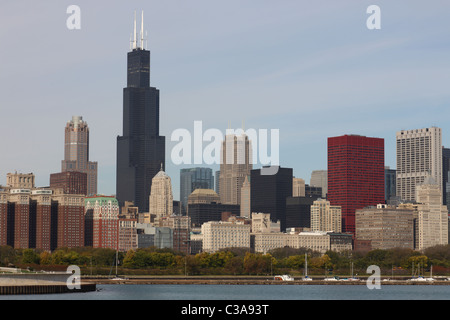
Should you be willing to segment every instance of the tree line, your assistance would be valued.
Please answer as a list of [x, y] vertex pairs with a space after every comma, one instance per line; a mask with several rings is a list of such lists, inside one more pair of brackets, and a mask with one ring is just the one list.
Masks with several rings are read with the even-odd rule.
[[60, 248], [52, 252], [29, 249], [16, 249], [6, 246], [0, 247], [0, 266], [6, 267], [13, 266], [35, 270], [62, 270], [70, 265], [78, 265], [84, 274], [104, 274], [115, 272], [116, 264], [121, 274], [164, 274], [207, 275], [212, 274], [235, 275], [266, 275], [280, 273], [302, 274], [305, 269], [305, 253], [308, 267], [308, 274], [349, 274], [351, 268], [357, 274], [365, 274], [368, 266], [373, 265], [379, 266], [383, 273], [410, 274], [413, 269], [427, 271], [433, 266], [433, 274], [450, 274], [450, 245], [442, 245], [429, 248], [421, 252], [407, 249], [373, 250], [366, 252], [349, 251], [341, 252], [328, 251], [323, 254], [304, 248], [297, 249], [287, 248], [276, 249], [264, 254], [251, 252], [244, 248], [234, 248], [224, 249], [214, 253], [203, 252], [193, 255], [187, 255], [170, 249], [144, 248], [116, 254], [116, 250], [86, 247], [80, 248]]

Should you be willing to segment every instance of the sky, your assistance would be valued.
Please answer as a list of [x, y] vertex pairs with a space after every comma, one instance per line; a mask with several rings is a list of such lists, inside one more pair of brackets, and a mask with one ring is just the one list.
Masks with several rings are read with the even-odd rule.
[[[443, 129], [443, 146], [450, 146], [450, 18], [450, 3], [446, 0], [421, 1], [401, 0], [341, 1], [329, 0], [312, 1], [294, 0], [205, 0], [125, 1], [47, 0], [39, 1], [23, 0], [0, 2], [0, 112], [0, 184], [6, 184], [7, 172], [35, 173], [37, 186], [48, 186], [50, 173], [60, 172], [64, 153], [64, 126], [75, 115], [82, 116], [90, 128], [90, 160], [99, 164], [98, 193], [115, 195], [116, 137], [122, 134], [123, 89], [126, 85], [126, 59], [133, 27], [134, 12], [144, 11], [144, 24], [148, 34], [148, 47], [151, 52], [151, 85], [160, 89], [160, 133], [166, 137], [166, 171], [172, 180], [174, 198], [179, 200], [179, 170], [193, 165], [175, 165], [171, 158], [171, 151], [178, 142], [171, 141], [171, 134], [180, 127], [193, 133], [194, 121], [202, 121], [203, 129], [214, 128], [224, 131], [229, 127], [239, 129], [245, 121], [245, 129], [280, 129], [280, 166], [293, 168], [294, 174], [309, 183], [311, 171], [327, 169], [327, 137], [355, 134], [385, 139], [385, 165], [395, 169], [395, 135], [397, 131], [435, 126]], [[381, 13], [381, 29], [369, 30], [366, 24], [369, 5], [378, 5]], [[69, 30], [66, 24], [69, 5], [79, 5], [81, 29]], [[217, 170], [218, 166], [199, 165]]]

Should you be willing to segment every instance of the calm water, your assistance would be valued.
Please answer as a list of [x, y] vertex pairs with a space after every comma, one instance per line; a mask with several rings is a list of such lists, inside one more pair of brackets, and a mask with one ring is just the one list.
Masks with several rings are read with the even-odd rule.
[[378, 290], [370, 290], [364, 285], [98, 285], [98, 292], [46, 295], [0, 296], [0, 300], [131, 300], [237, 300], [450, 300], [450, 286], [416, 285], [411, 286], [405, 285], [401, 286], [387, 285], [383, 286]]

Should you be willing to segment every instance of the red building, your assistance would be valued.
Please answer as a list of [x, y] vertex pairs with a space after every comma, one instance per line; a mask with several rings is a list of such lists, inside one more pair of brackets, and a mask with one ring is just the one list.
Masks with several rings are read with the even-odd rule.
[[62, 191], [67, 194], [76, 194], [87, 195], [88, 190], [87, 189], [88, 182], [87, 181], [87, 174], [83, 172], [67, 171], [68, 172], [55, 173], [50, 175], [50, 188], [55, 189], [59, 188], [64, 190]]
[[355, 211], [364, 207], [384, 203], [385, 199], [384, 194], [384, 139], [367, 137], [354, 135], [345, 135], [343, 136], [328, 138], [328, 199], [332, 205], [342, 206], [342, 231], [355, 234]]

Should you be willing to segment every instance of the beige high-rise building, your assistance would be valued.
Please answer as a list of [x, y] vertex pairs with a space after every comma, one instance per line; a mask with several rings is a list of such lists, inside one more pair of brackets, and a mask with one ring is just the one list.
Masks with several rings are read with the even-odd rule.
[[355, 235], [357, 246], [361, 242], [365, 242], [368, 250], [380, 249], [385, 250], [396, 248], [401, 248], [414, 249], [414, 227], [415, 209], [411, 206], [402, 206], [398, 207], [381, 204], [376, 207], [372, 207], [356, 210], [355, 217]]
[[438, 183], [433, 178], [429, 177], [424, 180], [424, 182], [416, 186], [417, 218], [416, 229], [416, 250], [422, 250], [437, 245], [444, 245], [448, 244], [448, 211], [447, 206], [442, 205], [442, 194]]
[[305, 180], [301, 178], [298, 178], [294, 177], [293, 180], [293, 197], [305, 197]]
[[328, 171], [326, 170], [313, 170], [311, 174], [310, 182], [310, 186], [317, 187], [321, 187], [322, 189], [322, 198], [326, 198], [328, 191]]
[[226, 204], [241, 204], [241, 189], [245, 179], [245, 177], [249, 176], [252, 169], [252, 149], [251, 142], [246, 134], [237, 135], [231, 134], [233, 135], [226, 135], [225, 139], [222, 143], [219, 182], [220, 195], [221, 203]]
[[169, 216], [173, 214], [173, 196], [171, 183], [171, 179], [161, 168], [160, 172], [156, 174], [152, 181], [152, 188], [151, 193], [149, 199], [149, 213], [155, 215], [157, 219], [160, 217]]
[[396, 133], [397, 155], [397, 170], [396, 174], [397, 178], [396, 187], [397, 195], [400, 199], [414, 201], [416, 200], [416, 193], [415, 191], [416, 185], [423, 183], [426, 177], [431, 176], [437, 183], [440, 190], [442, 190], [442, 129], [435, 127], [411, 130], [403, 130]]
[[93, 196], [97, 194], [97, 176], [98, 166], [97, 162], [89, 161], [89, 128], [87, 124], [81, 116], [73, 116], [71, 121], [68, 122], [65, 128], [65, 138], [64, 159], [62, 162], [62, 172], [72, 171], [79, 172], [87, 173], [87, 196]]
[[311, 229], [313, 232], [318, 231], [332, 231], [338, 233], [342, 232], [342, 211], [340, 206], [334, 206], [330, 205], [330, 202], [324, 199], [317, 199], [311, 206]]
[[251, 214], [251, 187], [249, 179], [249, 176], [246, 176], [243, 184], [241, 190], [240, 216], [242, 217], [246, 217], [250, 218]]

